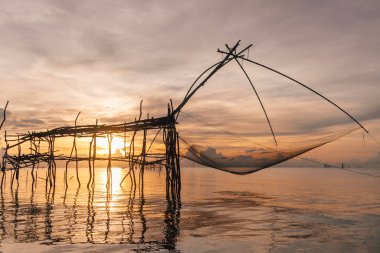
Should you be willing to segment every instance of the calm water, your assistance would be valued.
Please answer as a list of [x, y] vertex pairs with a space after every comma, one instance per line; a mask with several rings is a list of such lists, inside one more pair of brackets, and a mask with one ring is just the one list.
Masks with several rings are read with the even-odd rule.
[[[78, 189], [74, 168], [70, 172], [69, 188], [65, 194], [63, 184], [63, 169], [58, 169], [58, 178], [56, 190], [45, 190], [44, 171], [39, 172], [36, 190], [32, 191], [30, 177], [25, 173], [21, 174], [20, 185], [11, 191], [8, 181], [1, 198], [0, 211], [1, 252], [105, 252], [151, 251], [206, 252], [380, 252], [380, 178], [376, 178], [333, 169], [299, 168], [271, 168], [246, 176], [238, 176], [206, 168], [190, 168], [182, 168], [182, 189], [181, 198], [174, 202], [166, 198], [164, 172], [150, 171], [145, 172], [145, 192], [131, 191], [129, 181], [120, 188], [119, 183], [126, 170], [119, 168], [113, 168], [113, 182], [111, 192], [106, 192], [106, 169], [98, 168], [96, 172], [96, 188], [86, 188], [87, 172], [85, 168], [81, 169], [80, 177], [82, 184]], [[374, 174], [380, 175], [377, 170], [366, 170]]]

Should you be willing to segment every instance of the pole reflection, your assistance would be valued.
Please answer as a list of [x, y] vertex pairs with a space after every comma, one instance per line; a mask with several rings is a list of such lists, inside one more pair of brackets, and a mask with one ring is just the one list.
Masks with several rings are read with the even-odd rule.
[[167, 208], [165, 212], [165, 227], [164, 232], [165, 236], [164, 247], [169, 250], [175, 250], [177, 239], [180, 233], [180, 217], [181, 201], [180, 194], [176, 194], [167, 192], [166, 196], [167, 204]]
[[[76, 167], [67, 170], [57, 168], [57, 178], [60, 171], [67, 179], [67, 183], [59, 179], [51, 187], [47, 187], [43, 184], [37, 185], [37, 181], [45, 178], [33, 177], [32, 183], [16, 185], [12, 188], [5, 188], [0, 193], [0, 239], [11, 238], [16, 242], [40, 242], [45, 244], [66, 243], [88, 243], [95, 244], [112, 243], [131, 244], [140, 249], [144, 247], [155, 247], [170, 250], [175, 250], [178, 237], [180, 233], [180, 221], [181, 199], [179, 193], [171, 190], [167, 191], [165, 184], [165, 178], [161, 178], [158, 170], [146, 169], [144, 176], [145, 187], [137, 187], [127, 181], [120, 187], [116, 179], [107, 176], [107, 182], [102, 181], [103, 176], [96, 176], [96, 182], [92, 184], [95, 174], [110, 173], [110, 168], [99, 168], [93, 169], [93, 175], [86, 187], [81, 187], [75, 179]], [[119, 169], [111, 168], [120, 179], [128, 173], [128, 169]], [[26, 178], [26, 174], [20, 171], [20, 177]], [[112, 190], [113, 185], [117, 185], [119, 190]], [[85, 179], [84, 172], [81, 178]]]

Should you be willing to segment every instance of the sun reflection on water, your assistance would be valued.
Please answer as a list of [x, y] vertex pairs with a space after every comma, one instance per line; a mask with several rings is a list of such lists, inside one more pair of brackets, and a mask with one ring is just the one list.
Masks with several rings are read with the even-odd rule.
[[[119, 167], [113, 167], [110, 169], [112, 176], [111, 181], [110, 188], [112, 195], [113, 193], [117, 194], [121, 192], [121, 190], [120, 183], [124, 175], [126, 170]], [[108, 177], [106, 168], [102, 170], [100, 170], [100, 177], [102, 182], [101, 184], [106, 186]]]
[[[7, 177], [4, 190], [1, 194], [0, 213], [0, 239], [5, 237], [12, 238], [17, 242], [27, 242], [42, 241], [48, 244], [67, 242], [71, 244], [82, 243], [126, 243], [132, 245], [136, 244], [152, 246], [160, 248], [168, 247], [166, 241], [175, 243], [176, 239], [168, 239], [166, 235], [177, 236], [178, 232], [173, 232], [165, 230], [178, 230], [177, 222], [170, 226], [164, 224], [168, 222], [173, 223], [174, 217], [164, 218], [166, 210], [176, 208], [172, 203], [168, 204], [165, 194], [164, 179], [159, 177], [159, 173], [147, 171], [144, 178], [150, 183], [145, 186], [146, 192], [131, 187], [130, 181], [126, 180], [121, 188], [120, 182], [128, 170], [118, 167], [111, 167], [112, 181], [111, 188], [107, 192], [107, 168], [95, 168], [95, 187], [87, 186], [88, 177], [88, 168], [78, 168], [81, 185], [76, 181], [76, 168], [69, 168], [68, 175], [68, 188], [66, 188], [63, 179], [64, 168], [57, 168], [57, 180], [54, 188], [45, 188], [44, 169], [38, 169], [37, 183], [34, 189], [32, 189], [30, 170], [20, 170], [20, 183], [11, 190], [10, 185], [11, 176]], [[154, 197], [149, 193], [155, 192]], [[155, 228], [149, 230], [147, 226]]]

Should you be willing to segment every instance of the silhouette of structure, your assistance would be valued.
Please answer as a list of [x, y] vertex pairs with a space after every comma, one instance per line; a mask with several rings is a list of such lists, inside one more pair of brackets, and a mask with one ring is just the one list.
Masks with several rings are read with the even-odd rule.
[[[11, 171], [12, 181], [12, 187], [15, 178], [17, 184], [19, 179], [19, 170], [23, 168], [32, 168], [32, 179], [34, 179], [34, 171], [40, 163], [47, 163], [46, 187], [54, 187], [56, 176], [56, 161], [66, 161], [66, 171], [70, 162], [75, 162], [77, 171], [77, 178], [79, 185], [81, 184], [78, 174], [78, 161], [88, 161], [90, 179], [87, 185], [94, 185], [95, 161], [100, 160], [108, 161], [107, 169], [109, 185], [112, 179], [111, 161], [122, 161], [128, 164], [129, 171], [123, 180], [129, 177], [132, 184], [136, 186], [138, 177], [139, 187], [143, 189], [144, 171], [148, 166], [156, 166], [165, 168], [166, 174], [167, 191], [171, 194], [180, 192], [181, 187], [180, 172], [180, 139], [176, 127], [178, 116], [194, 94], [217, 72], [232, 60], [238, 64], [252, 87], [264, 113], [276, 146], [277, 142], [269, 117], [254, 85], [239, 60], [249, 62], [274, 72], [293, 81], [321, 97], [336, 107], [352, 119], [363, 129], [368, 132], [359, 122], [343, 109], [327, 98], [304, 84], [278, 71], [249, 59], [244, 55], [250, 48], [252, 44], [238, 51], [240, 40], [232, 47], [226, 45], [226, 50], [217, 50], [223, 55], [222, 60], [216, 63], [204, 71], [191, 86], [183, 100], [178, 106], [174, 107], [172, 101], [168, 105], [167, 115], [163, 117], [142, 119], [142, 102], [140, 106], [140, 116], [135, 121], [110, 125], [99, 124], [89, 125], [77, 125], [78, 114], [75, 120], [74, 126], [59, 127], [54, 129], [41, 132], [29, 132], [25, 134], [10, 135], [5, 131], [4, 139], [6, 145], [4, 151], [1, 167], [3, 173], [2, 178], [1, 189], [7, 171]], [[302, 149], [292, 153], [278, 152], [277, 159], [260, 165], [257, 169], [246, 172], [232, 172], [239, 174], [250, 173], [273, 165], [296, 156], [334, 140], [331, 139]], [[216, 163], [190, 146], [189, 149], [195, 157], [185, 157], [204, 165], [217, 168], [223, 167], [223, 164]], [[111, 152], [112, 140], [115, 135], [124, 137], [124, 156], [114, 157]], [[69, 155], [61, 154], [56, 150], [56, 140], [62, 138], [73, 138], [73, 144]], [[108, 157], [97, 156], [96, 139], [101, 138], [107, 138], [109, 146], [109, 152]], [[91, 138], [88, 151], [88, 157], [78, 156], [77, 139], [84, 137]], [[151, 148], [158, 140], [162, 140], [163, 144], [162, 152], [151, 152]], [[151, 143], [147, 143], [147, 136], [153, 131], [157, 131]], [[127, 144], [126, 134], [133, 135]], [[138, 133], [142, 134], [142, 138], [136, 139]], [[5, 120], [5, 106], [2, 126]], [[67, 188], [67, 172], [65, 178]], [[29, 147], [25, 153], [25, 146]], [[162, 138], [158, 138], [160, 134]]]
[[[129, 171], [126, 176], [129, 176], [132, 183], [136, 186], [136, 177], [139, 177], [140, 187], [143, 187], [144, 170], [148, 166], [159, 166], [165, 168], [166, 174], [167, 191], [173, 193], [179, 193], [181, 188], [180, 175], [180, 169], [179, 138], [176, 129], [176, 120], [180, 111], [199, 88], [205, 84], [209, 78], [228, 62], [237, 57], [243, 52], [247, 50], [250, 46], [243, 50], [235, 56], [232, 56], [239, 44], [239, 41], [222, 60], [222, 61], [215, 65], [214, 70], [204, 78], [200, 85], [195, 89], [187, 94], [182, 103], [175, 109], [172, 103], [168, 103], [168, 112], [166, 117], [142, 119], [142, 102], [140, 105], [140, 117], [134, 121], [120, 124], [106, 125], [97, 124], [93, 125], [77, 125], [77, 120], [80, 113], [76, 117], [74, 126], [61, 127], [41, 132], [29, 132], [25, 134], [14, 135], [10, 135], [5, 131], [4, 137], [6, 146], [2, 161], [1, 170], [3, 171], [1, 189], [7, 171], [12, 171], [12, 186], [15, 178], [17, 184], [19, 179], [19, 170], [23, 168], [32, 168], [32, 175], [39, 164], [43, 162], [47, 164], [46, 184], [53, 188], [56, 178], [56, 161], [66, 161], [66, 172], [69, 162], [75, 162], [78, 171], [78, 161], [88, 161], [90, 178], [88, 185], [94, 184], [94, 165], [96, 160], [108, 160], [108, 180], [112, 179], [111, 161], [120, 161], [127, 162], [129, 166]], [[113, 157], [111, 153], [112, 139], [114, 135], [122, 134], [126, 137], [126, 133], [133, 135], [128, 145], [124, 136], [124, 147], [129, 146], [129, 152], [125, 151], [123, 157]], [[73, 143], [70, 155], [58, 154], [56, 150], [55, 143], [58, 138], [73, 138]], [[76, 139], [82, 137], [87, 137], [91, 138], [88, 155], [88, 157], [82, 157], [78, 156]], [[96, 139], [101, 137], [107, 138], [109, 145], [109, 154], [107, 158], [97, 156], [96, 143]], [[165, 148], [163, 153], [150, 153], [149, 150], [157, 138], [161, 132]], [[159, 130], [148, 148], [147, 140], [148, 131]], [[141, 149], [137, 151], [136, 138], [136, 134], [142, 132], [143, 136], [140, 145]], [[23, 153], [21, 146], [29, 145], [28, 152]], [[43, 143], [47, 146], [47, 150], [42, 150]], [[80, 181], [77, 172], [77, 180], [80, 185]], [[67, 187], [67, 172], [65, 178]], [[3, 125], [5, 118], [5, 107], [4, 114]]]

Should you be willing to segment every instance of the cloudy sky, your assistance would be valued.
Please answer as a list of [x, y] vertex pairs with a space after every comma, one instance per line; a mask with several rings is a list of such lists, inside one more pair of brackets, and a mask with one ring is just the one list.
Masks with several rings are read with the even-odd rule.
[[[380, 3], [376, 1], [154, 1], [8, 1], [0, 0], [0, 108], [10, 99], [9, 118], [5, 127], [12, 131], [50, 128], [64, 124], [71, 124], [78, 111], [82, 111], [80, 123], [92, 123], [96, 118], [105, 123], [133, 120], [140, 100], [144, 99], [144, 111], [156, 116], [166, 112], [166, 103], [171, 99], [178, 104], [195, 78], [206, 68], [222, 58], [216, 51], [218, 47], [223, 49], [225, 43], [232, 44], [240, 39], [243, 46], [253, 42], [250, 58], [282, 71], [309, 85], [334, 101], [360, 120], [376, 138], [380, 139], [380, 35]], [[261, 95], [273, 123], [275, 132], [282, 136], [304, 135], [327, 131], [356, 127], [345, 115], [309, 92], [273, 74], [245, 64]], [[215, 125], [227, 121], [225, 128], [233, 128], [243, 134], [270, 135], [260, 107], [242, 73], [236, 65], [231, 64], [207, 84], [187, 108], [189, 114], [209, 119]], [[362, 131], [353, 134], [310, 154], [317, 159], [331, 161], [376, 159], [380, 147], [366, 136], [363, 143]]]

